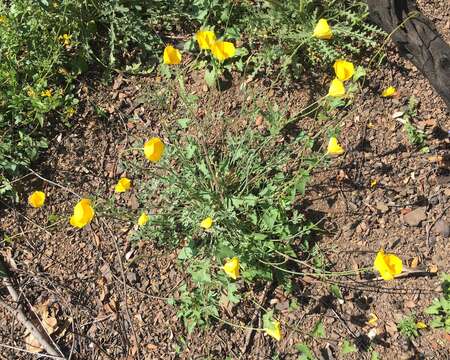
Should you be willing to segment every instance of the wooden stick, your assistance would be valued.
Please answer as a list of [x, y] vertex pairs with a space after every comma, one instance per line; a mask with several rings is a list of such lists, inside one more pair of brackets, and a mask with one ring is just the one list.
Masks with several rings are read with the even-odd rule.
[[4, 265], [0, 259], [0, 272], [3, 277], [3, 281], [7, 289], [13, 300], [16, 304], [15, 308], [0, 300], [0, 304], [13, 314], [39, 343], [44, 349], [51, 357], [61, 359], [66, 359], [59, 351], [58, 352], [48, 339], [48, 335], [39, 329], [29, 320], [25, 314], [25, 310], [19, 301], [19, 296], [13, 285]]

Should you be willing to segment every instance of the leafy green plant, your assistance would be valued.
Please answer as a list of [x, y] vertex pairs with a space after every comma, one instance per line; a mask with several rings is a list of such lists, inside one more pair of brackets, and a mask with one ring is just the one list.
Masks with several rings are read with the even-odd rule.
[[349, 340], [344, 340], [342, 344], [341, 351], [343, 355], [347, 355], [353, 353], [357, 351], [357, 347], [353, 344], [348, 341]]
[[450, 332], [450, 274], [442, 274], [442, 284], [443, 296], [438, 299], [434, 299], [433, 302], [425, 311], [426, 314], [433, 315], [433, 318], [430, 324], [431, 327], [444, 329], [445, 331]]
[[315, 360], [317, 359], [312, 351], [306, 344], [301, 343], [295, 345], [296, 349], [298, 350], [300, 354], [298, 358], [298, 360]]
[[[238, 137], [227, 125], [231, 120], [210, 112], [211, 118], [201, 120], [196, 118], [196, 98], [184, 92], [184, 84], [179, 80], [180, 95], [189, 117], [177, 122], [178, 128], [171, 125], [172, 132], [166, 128], [169, 139], [165, 155], [159, 164], [144, 169], [151, 179], [135, 185], [139, 188], [138, 199], [143, 209], [150, 213], [150, 221], [135, 234], [136, 238], [153, 240], [164, 246], [182, 246], [178, 258], [182, 266], [188, 270], [190, 279], [182, 295], [173, 301], [182, 307], [179, 314], [184, 319], [189, 329], [206, 324], [208, 319], [218, 315], [213, 309], [217, 309], [221, 295], [224, 291], [230, 302], [237, 301], [235, 290], [221, 268], [226, 259], [238, 257], [240, 265], [240, 276], [247, 281], [283, 279], [287, 274], [288, 266], [285, 255], [296, 257], [299, 251], [308, 251], [307, 237], [314, 227], [296, 206], [296, 199], [304, 193], [311, 170], [322, 162], [323, 156], [312, 153], [312, 142], [303, 132], [294, 138], [282, 140], [278, 132], [261, 133], [251, 127], [245, 128]], [[132, 160], [123, 164], [134, 179], [143, 175], [141, 160]], [[223, 133], [214, 143], [208, 142], [208, 135], [211, 130], [206, 124], [214, 120], [217, 126], [223, 129]], [[212, 218], [212, 227], [205, 229], [199, 225], [208, 217]], [[254, 118], [261, 113], [256, 109], [246, 115]], [[185, 135], [180, 138], [179, 131], [182, 127]]]
[[407, 316], [400, 320], [398, 324], [397, 323], [397, 328], [400, 333], [401, 334], [409, 339], [418, 337], [419, 333], [417, 328], [415, 314], [410, 314], [412, 315]]
[[426, 137], [425, 133], [412, 124], [411, 119], [417, 115], [417, 111], [418, 101], [414, 96], [411, 96], [408, 101], [408, 104], [403, 116], [402, 122], [409, 142], [413, 145], [420, 146], [424, 144]]

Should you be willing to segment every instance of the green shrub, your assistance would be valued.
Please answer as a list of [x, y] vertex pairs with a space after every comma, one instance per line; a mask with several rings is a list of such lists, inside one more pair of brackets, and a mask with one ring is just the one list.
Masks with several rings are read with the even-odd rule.
[[[249, 126], [237, 134], [231, 130], [232, 120], [213, 112], [203, 121], [195, 117], [197, 97], [184, 93], [182, 81], [180, 82], [181, 94], [188, 117], [179, 120], [178, 125], [170, 124], [166, 134], [169, 139], [163, 159], [156, 165], [145, 166], [141, 160], [130, 160], [124, 163], [127, 175], [135, 179], [143, 179], [138, 185], [135, 181], [140, 207], [150, 213], [150, 222], [135, 233], [135, 239], [152, 240], [164, 247], [182, 246], [178, 258], [191, 276], [192, 287], [185, 287], [179, 299], [180, 313], [188, 329], [207, 323], [210, 316], [217, 316], [217, 306], [223, 289], [229, 298], [236, 300], [233, 284], [220, 269], [228, 258], [238, 257], [241, 265], [241, 276], [247, 281], [280, 279], [286, 274], [282, 271], [287, 268], [285, 254], [295, 257], [297, 253], [308, 249], [307, 237], [314, 227], [296, 206], [298, 197], [303, 194], [312, 169], [322, 162], [323, 155], [318, 156], [311, 150], [313, 143], [304, 132], [293, 138], [280, 136], [281, 125], [287, 122], [285, 115], [272, 105], [267, 112], [257, 108], [240, 114], [239, 118], [248, 118], [250, 123], [254, 123], [256, 116], [263, 114], [269, 126], [267, 133], [261, 133]], [[212, 122], [224, 132], [211, 143], [213, 129], [207, 124]], [[213, 218], [213, 226], [207, 230], [201, 228], [200, 223], [207, 217]], [[186, 134], [180, 138], [180, 129]]]

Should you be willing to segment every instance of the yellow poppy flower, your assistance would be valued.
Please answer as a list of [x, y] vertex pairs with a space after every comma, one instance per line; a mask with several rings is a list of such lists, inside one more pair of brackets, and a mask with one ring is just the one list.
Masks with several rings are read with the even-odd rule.
[[42, 97], [51, 97], [52, 95], [52, 90], [50, 89], [49, 89], [42, 91], [41, 94]]
[[156, 137], [154, 137], [150, 139], [144, 144], [144, 154], [147, 159], [153, 162], [158, 162], [161, 158], [163, 154], [165, 146], [161, 139]]
[[73, 215], [70, 219], [70, 224], [75, 227], [79, 228], [83, 228], [85, 226], [90, 223], [95, 214], [94, 210], [91, 206], [90, 199], [82, 199], [75, 205]]
[[270, 328], [264, 328], [265, 333], [270, 336], [274, 338], [278, 341], [282, 340], [281, 339], [282, 334], [281, 333], [281, 329], [280, 322], [275, 320]]
[[367, 323], [372, 326], [377, 326], [377, 324], [378, 318], [376, 314], [372, 313], [369, 314], [369, 318], [367, 322]]
[[221, 62], [235, 55], [236, 51], [234, 44], [230, 42], [222, 41], [217, 41], [212, 44], [211, 44], [210, 48], [213, 55], [213, 56]]
[[138, 224], [139, 226], [143, 226], [146, 225], [149, 220], [149, 215], [145, 212], [143, 212], [138, 219]]
[[209, 229], [211, 228], [213, 223], [213, 219], [210, 217], [209, 217], [205, 218], [205, 219], [201, 221], [200, 226], [201, 227], [205, 229]]
[[345, 151], [343, 147], [339, 144], [337, 138], [335, 137], [331, 137], [329, 141], [327, 149], [327, 153], [331, 155], [340, 155], [344, 153]]
[[230, 258], [232, 259], [227, 260], [223, 267], [224, 272], [230, 277], [235, 280], [239, 277], [239, 273], [240, 267], [239, 259], [236, 257]]
[[395, 87], [391, 86], [390, 86], [384, 90], [381, 95], [383, 96], [381, 97], [390, 97], [395, 95], [397, 91]]
[[402, 261], [400, 258], [392, 254], [384, 254], [384, 250], [380, 250], [377, 254], [374, 263], [374, 268], [380, 273], [381, 277], [385, 280], [390, 280], [394, 279], [394, 276], [400, 274], [403, 268]]
[[353, 77], [355, 70], [353, 63], [343, 60], [336, 60], [333, 66], [337, 78], [342, 81], [346, 81]]
[[200, 48], [206, 50], [211, 48], [212, 44], [216, 41], [216, 37], [213, 31], [198, 31], [195, 36]]
[[333, 79], [330, 85], [328, 96], [336, 97], [340, 97], [344, 96], [346, 92], [344, 84], [342, 81], [336, 78], [337, 79]]
[[175, 65], [180, 64], [182, 56], [180, 51], [172, 46], [170, 45], [169, 45], [165, 47], [163, 55], [163, 59], [165, 64], [171, 65]]
[[115, 191], [116, 193], [120, 193], [125, 192], [131, 188], [131, 180], [125, 177], [122, 177], [115, 186]]
[[313, 36], [319, 39], [326, 40], [330, 40], [333, 36], [331, 28], [328, 23], [329, 22], [325, 19], [320, 19], [316, 25], [314, 31]]
[[420, 321], [419, 320], [416, 324], [416, 328], [419, 329], [426, 329], [427, 327], [427, 326], [424, 322]]
[[34, 191], [28, 198], [28, 204], [34, 208], [39, 208], [43, 206], [45, 201], [46, 197], [45, 193], [41, 191]]
[[60, 35], [58, 38], [63, 44], [65, 46], [70, 46], [71, 42], [72, 35], [66, 34], [62, 34], [64, 35]]

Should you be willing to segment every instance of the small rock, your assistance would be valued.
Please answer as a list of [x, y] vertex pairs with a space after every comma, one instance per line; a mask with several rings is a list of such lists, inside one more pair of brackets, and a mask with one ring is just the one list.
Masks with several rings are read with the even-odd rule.
[[426, 220], [427, 217], [426, 212], [426, 208], [424, 207], [420, 207], [410, 212], [403, 217], [404, 222], [410, 226], [418, 226], [420, 225], [422, 221]]
[[386, 213], [389, 209], [389, 207], [384, 203], [380, 201], [377, 201], [376, 206], [377, 209], [383, 213]]
[[135, 283], [137, 281], [137, 277], [135, 273], [133, 272], [128, 272], [126, 275], [127, 278], [130, 283]]
[[434, 227], [433, 228], [435, 232], [436, 233], [441, 235], [446, 238], [448, 238], [450, 235], [450, 223], [442, 219], [438, 221], [437, 221]]

